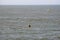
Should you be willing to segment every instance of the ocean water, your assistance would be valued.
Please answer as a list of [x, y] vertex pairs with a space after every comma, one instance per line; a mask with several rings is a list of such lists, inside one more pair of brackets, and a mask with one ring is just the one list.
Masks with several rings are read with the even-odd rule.
[[[0, 40], [60, 40], [60, 5], [0, 5]], [[30, 23], [31, 27], [29, 28], [28, 26]]]

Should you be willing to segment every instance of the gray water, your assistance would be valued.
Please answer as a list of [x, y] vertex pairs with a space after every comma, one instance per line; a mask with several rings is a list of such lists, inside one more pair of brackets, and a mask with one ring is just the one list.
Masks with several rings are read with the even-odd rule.
[[[7, 5], [0, 5], [0, 40], [60, 40], [60, 5], [19, 5], [21, 6], [13, 5], [15, 6], [11, 5], [9, 6]], [[32, 25], [31, 26], [31, 28], [28, 27], [28, 24]]]

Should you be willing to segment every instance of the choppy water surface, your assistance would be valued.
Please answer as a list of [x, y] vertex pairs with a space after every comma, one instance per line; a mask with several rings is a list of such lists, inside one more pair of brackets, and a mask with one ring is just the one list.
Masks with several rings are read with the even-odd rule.
[[[34, 5], [36, 6], [0, 6], [0, 40], [60, 40], [60, 6], [56, 5], [52, 6], [51, 5], [49, 6], [45, 5], [47, 6], [38, 6]], [[30, 28], [29, 29], [28, 24], [31, 24], [32, 27]]]

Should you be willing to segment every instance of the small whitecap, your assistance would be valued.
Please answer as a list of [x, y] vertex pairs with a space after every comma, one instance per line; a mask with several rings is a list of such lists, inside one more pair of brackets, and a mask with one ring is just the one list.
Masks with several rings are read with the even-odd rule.
[[9, 27], [8, 30], [10, 29]]
[[24, 17], [25, 20], [27, 17]]

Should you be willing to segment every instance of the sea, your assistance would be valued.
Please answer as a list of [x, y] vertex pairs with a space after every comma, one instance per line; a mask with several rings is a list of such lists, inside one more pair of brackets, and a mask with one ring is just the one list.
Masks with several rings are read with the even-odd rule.
[[[0, 5], [0, 40], [60, 40], [60, 5]], [[31, 25], [31, 27], [28, 26]]]

